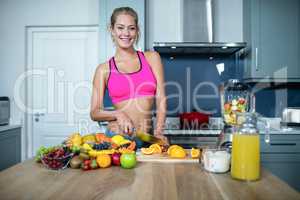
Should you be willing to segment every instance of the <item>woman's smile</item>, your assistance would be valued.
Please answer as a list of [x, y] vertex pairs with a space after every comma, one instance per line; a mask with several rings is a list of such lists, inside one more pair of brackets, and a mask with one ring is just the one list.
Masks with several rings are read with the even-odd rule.
[[112, 30], [112, 34], [114, 39], [117, 44], [116, 45], [122, 48], [127, 48], [132, 47], [137, 37], [138, 31], [138, 29], [136, 25], [135, 24], [134, 18], [132, 16], [124, 14], [117, 16], [117, 18], [116, 23]]

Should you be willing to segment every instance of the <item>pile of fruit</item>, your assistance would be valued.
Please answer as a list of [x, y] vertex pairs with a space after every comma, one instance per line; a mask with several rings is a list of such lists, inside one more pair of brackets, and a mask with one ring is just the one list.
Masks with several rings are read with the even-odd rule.
[[224, 105], [224, 119], [227, 124], [231, 124], [234, 125], [238, 122], [236, 120], [237, 118], [236, 113], [239, 112], [241, 113], [246, 112], [247, 107], [247, 103], [245, 98], [239, 97], [239, 98], [231, 100], [230, 102], [226, 102]]
[[[142, 154], [146, 155], [159, 154], [165, 154], [169, 156], [171, 158], [178, 158], [183, 159], [187, 157], [188, 155], [186, 150], [182, 147], [178, 145], [171, 145], [170, 147], [164, 146], [162, 146], [158, 144], [153, 144], [146, 148], [141, 148], [141, 150]], [[194, 148], [192, 148], [190, 152], [190, 157], [195, 159], [200, 157], [201, 152], [200, 149]]]
[[37, 162], [41, 162], [47, 167], [51, 169], [62, 169], [68, 166], [75, 169], [80, 168], [83, 170], [87, 170], [101, 168], [106, 168], [112, 165], [120, 166], [127, 169], [134, 168], [136, 164], [136, 156], [135, 152], [136, 146], [135, 141], [127, 140], [121, 135], [116, 135], [111, 138], [102, 133], [90, 134], [82, 136], [78, 133], [74, 133], [65, 141], [64, 141], [62, 145], [48, 148], [44, 147], [40, 147], [37, 153], [35, 158]]

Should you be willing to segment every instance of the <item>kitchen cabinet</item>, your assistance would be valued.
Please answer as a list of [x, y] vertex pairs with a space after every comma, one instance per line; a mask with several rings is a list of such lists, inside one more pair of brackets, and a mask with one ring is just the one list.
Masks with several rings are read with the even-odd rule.
[[145, 0], [121, 0], [123, 1], [117, 0], [103, 0], [99, 1], [99, 35], [100, 33], [99, 42], [99, 47], [100, 63], [102, 63], [106, 61], [111, 57], [114, 55], [115, 47], [112, 41], [110, 31], [109, 33], [110, 18], [112, 13], [115, 8], [122, 7], [124, 6], [133, 8], [137, 13], [138, 14], [140, 31], [140, 38], [138, 43], [136, 46], [137, 49], [144, 50], [145, 36]]
[[300, 62], [300, 1], [296, 0], [288, 0], [284, 1], [280, 0], [243, 0], [243, 20], [244, 24], [243, 31], [244, 41], [247, 42], [248, 46], [245, 53], [245, 70], [244, 76], [245, 80], [261, 79], [265, 78], [282, 80], [287, 78], [291, 81], [300, 81], [300, 70], [299, 66]]
[[265, 135], [261, 135], [261, 160], [262, 166], [270, 171], [281, 179], [285, 181], [291, 186], [300, 191], [300, 175], [299, 171], [300, 167], [300, 134], [270, 134], [270, 142], [266, 144], [264, 136]]
[[0, 152], [2, 152], [2, 154], [0, 157], [0, 170], [6, 169], [7, 168], [20, 162], [21, 162], [21, 128], [14, 128], [12, 129], [11, 129], [0, 131]]

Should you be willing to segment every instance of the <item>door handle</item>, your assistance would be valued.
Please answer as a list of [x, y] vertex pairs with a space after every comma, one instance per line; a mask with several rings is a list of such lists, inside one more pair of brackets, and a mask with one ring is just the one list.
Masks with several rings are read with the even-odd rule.
[[258, 48], [255, 48], [255, 70], [258, 71]]
[[36, 117], [45, 116], [45, 113], [34, 113], [35, 118]]
[[45, 113], [35, 113], [34, 112], [35, 122], [39, 122], [39, 117], [41, 116], [45, 116]]

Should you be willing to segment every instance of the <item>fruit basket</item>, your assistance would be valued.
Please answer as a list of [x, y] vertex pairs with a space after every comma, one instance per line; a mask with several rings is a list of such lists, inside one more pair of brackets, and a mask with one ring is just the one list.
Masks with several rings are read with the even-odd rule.
[[49, 169], [55, 170], [66, 169], [70, 161], [73, 156], [73, 153], [68, 152], [63, 150], [64, 149], [55, 149], [55, 150], [46, 154], [42, 156], [41, 161], [44, 166]]

